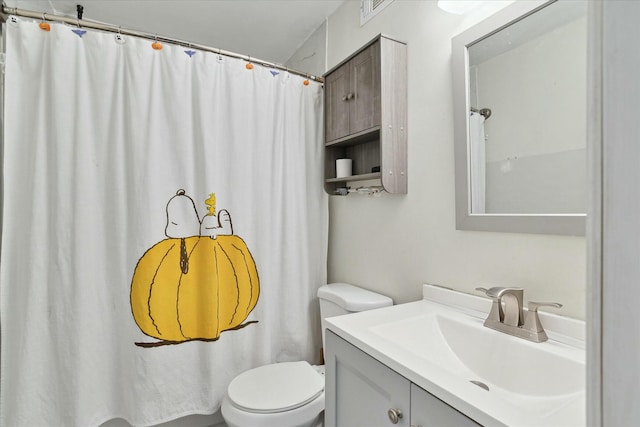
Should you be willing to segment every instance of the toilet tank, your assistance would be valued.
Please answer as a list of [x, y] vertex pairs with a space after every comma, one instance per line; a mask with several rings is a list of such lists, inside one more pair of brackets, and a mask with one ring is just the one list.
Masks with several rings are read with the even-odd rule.
[[322, 326], [323, 348], [325, 343], [324, 336], [326, 318], [356, 312], [360, 312], [393, 305], [393, 300], [386, 296], [352, 285], [344, 283], [332, 283], [320, 287], [317, 294], [319, 299]]

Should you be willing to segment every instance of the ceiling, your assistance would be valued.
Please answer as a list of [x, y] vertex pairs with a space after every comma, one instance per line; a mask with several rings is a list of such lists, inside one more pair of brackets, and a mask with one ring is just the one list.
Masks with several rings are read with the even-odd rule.
[[343, 0], [130, 0], [4, 0], [6, 6], [76, 17], [76, 5], [81, 4], [84, 8], [83, 19], [94, 20], [119, 26], [239, 53], [278, 64], [284, 64], [310, 35], [342, 4]]

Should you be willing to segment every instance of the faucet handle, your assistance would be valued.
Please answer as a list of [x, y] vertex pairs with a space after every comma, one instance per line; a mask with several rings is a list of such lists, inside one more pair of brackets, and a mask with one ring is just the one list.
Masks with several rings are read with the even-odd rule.
[[561, 308], [562, 304], [557, 303], [541, 302], [528, 302], [528, 313], [523, 328], [524, 329], [531, 332], [535, 334], [539, 337], [537, 342], [542, 342], [547, 340], [547, 336], [541, 323], [539, 317], [538, 312], [538, 308], [543, 307], [548, 307]]
[[505, 293], [518, 292], [523, 292], [523, 288], [519, 287], [492, 287], [488, 289], [481, 287], [477, 287], [479, 288], [474, 288], [478, 291], [484, 292], [487, 296], [491, 298], [498, 299], [502, 297]]
[[490, 311], [488, 316], [485, 322], [485, 327], [488, 323], [493, 324], [501, 323], [504, 316], [503, 310], [501, 305], [499, 299], [492, 290], [494, 290], [497, 288], [491, 288], [489, 289], [481, 287], [477, 287], [475, 290], [485, 293], [488, 297], [492, 299], [492, 303]]
[[531, 300], [528, 304], [528, 310], [530, 313], [533, 312], [537, 312], [538, 308], [548, 306], [548, 307], [561, 308], [563, 305], [559, 303], [541, 302], [531, 302]]

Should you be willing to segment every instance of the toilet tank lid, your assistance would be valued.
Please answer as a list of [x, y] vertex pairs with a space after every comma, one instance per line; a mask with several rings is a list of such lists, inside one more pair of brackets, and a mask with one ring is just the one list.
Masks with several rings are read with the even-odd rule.
[[353, 312], [364, 311], [393, 305], [393, 300], [386, 296], [346, 283], [334, 283], [322, 286], [318, 290], [318, 297], [332, 302], [338, 305], [348, 311]]

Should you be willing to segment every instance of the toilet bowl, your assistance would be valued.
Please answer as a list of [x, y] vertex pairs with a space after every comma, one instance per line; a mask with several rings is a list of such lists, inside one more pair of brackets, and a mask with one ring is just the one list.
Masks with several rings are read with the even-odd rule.
[[231, 382], [222, 405], [222, 413], [226, 423], [230, 427], [315, 427], [320, 420], [321, 414], [324, 408], [324, 367], [309, 365], [306, 361], [281, 363], [262, 366], [242, 373]]
[[[316, 427], [322, 420], [325, 400], [324, 389], [324, 366], [313, 366], [304, 361], [264, 365], [244, 372], [231, 381], [222, 404], [222, 416], [229, 427]], [[383, 307], [392, 305], [392, 300], [385, 296], [344, 283], [336, 283], [322, 286], [318, 291], [323, 332], [323, 349], [324, 347], [324, 319], [333, 316]]]

